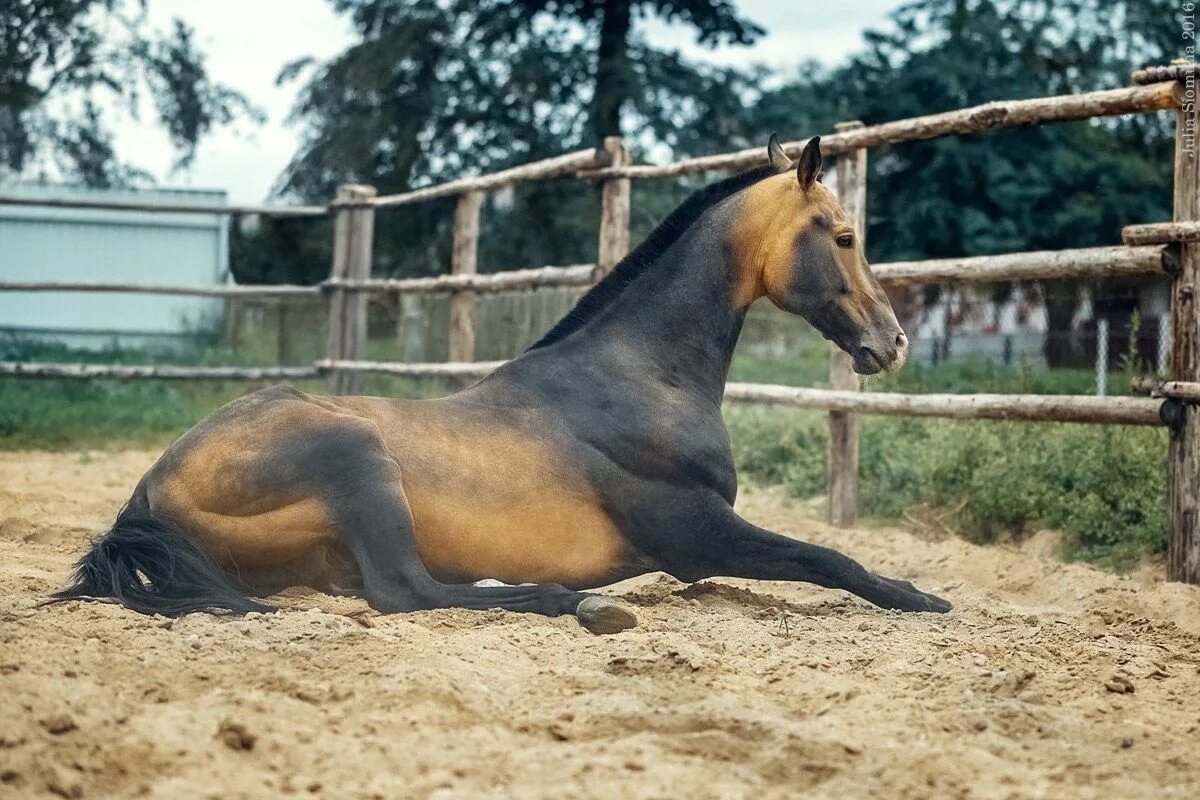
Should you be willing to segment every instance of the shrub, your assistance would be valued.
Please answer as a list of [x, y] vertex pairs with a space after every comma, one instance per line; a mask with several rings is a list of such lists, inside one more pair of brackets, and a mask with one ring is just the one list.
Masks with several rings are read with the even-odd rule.
[[[1048, 526], [1070, 533], [1069, 556], [1123, 566], [1144, 554], [1160, 552], [1165, 547], [1167, 433], [1161, 429], [1079, 425], [877, 418], [863, 418], [860, 458], [861, 490], [864, 514], [895, 519], [908, 507], [925, 504], [958, 509], [952, 520], [960, 532], [974, 541], [992, 541], [1002, 532], [1019, 534], [1036, 526]], [[808, 497], [825, 491], [826, 416], [820, 413], [729, 406], [726, 411], [739, 470], [757, 481], [780, 484], [795, 496]]]

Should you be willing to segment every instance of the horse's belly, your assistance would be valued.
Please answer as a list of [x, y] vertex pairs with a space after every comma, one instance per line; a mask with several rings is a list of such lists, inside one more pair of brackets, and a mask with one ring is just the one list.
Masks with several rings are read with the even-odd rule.
[[473, 496], [449, 491], [449, 487], [405, 486], [414, 518], [417, 543], [423, 563], [434, 577], [443, 581], [472, 581], [490, 577], [507, 583], [552, 582], [575, 588], [588, 588], [616, 581], [629, 561], [630, 547], [597, 502], [584, 492], [565, 489], [545, 489], [534, 493], [503, 486], [477, 486]]

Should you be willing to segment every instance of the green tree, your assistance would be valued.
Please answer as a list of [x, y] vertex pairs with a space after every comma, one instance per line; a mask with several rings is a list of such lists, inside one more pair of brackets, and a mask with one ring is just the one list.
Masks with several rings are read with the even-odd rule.
[[[326, 64], [304, 59], [285, 67], [279, 81], [305, 80], [292, 116], [305, 129], [305, 142], [277, 184], [279, 193], [317, 201], [328, 199], [342, 181], [359, 181], [389, 193], [465, 174], [480, 173], [600, 143], [604, 136], [637, 129], [636, 145], [666, 144], [678, 153], [697, 152], [727, 145], [741, 135], [742, 101], [747, 86], [740, 72], [692, 63], [678, 54], [650, 47], [634, 23], [641, 17], [654, 16], [690, 25], [701, 43], [749, 43], [762, 31], [739, 16], [728, 0], [334, 0], [334, 9], [350, 18], [359, 40]], [[523, 188], [485, 211], [481, 267], [488, 269], [593, 259], [597, 198], [570, 183]], [[377, 219], [377, 272], [399, 275], [442, 272], [448, 262], [448, 202], [423, 204]]]
[[0, 21], [0, 180], [34, 173], [99, 187], [149, 182], [149, 175], [118, 155], [103, 109], [118, 107], [136, 116], [147, 96], [158, 120], [166, 128], [177, 154], [177, 168], [189, 166], [199, 141], [213, 129], [242, 117], [258, 120], [262, 117], [241, 94], [208, 78], [203, 55], [195, 46], [191, 29], [177, 19], [168, 33], [150, 32], [146, 19], [146, 0], [5, 0]]
[[[872, 257], [881, 261], [1111, 244], [1124, 224], [1169, 218], [1172, 124], [1166, 115], [1149, 115], [915, 142], [875, 151], [871, 160], [868, 232]], [[765, 126], [805, 133], [826, 130], [838, 119], [859, 119], [873, 123], [954, 109], [996, 100], [1088, 91], [1127, 84], [1130, 70], [1148, 63], [1164, 63], [1176, 55], [1178, 27], [1173, 4], [1162, 0], [915, 0], [894, 11], [888, 29], [866, 33], [867, 48], [835, 70], [814, 70], [763, 97], [754, 114]], [[1054, 281], [1045, 283], [1052, 333], [1066, 332], [1075, 308], [1076, 287], [1072, 282]], [[1068, 361], [1064, 336], [1051, 336], [1046, 354], [1052, 365]]]

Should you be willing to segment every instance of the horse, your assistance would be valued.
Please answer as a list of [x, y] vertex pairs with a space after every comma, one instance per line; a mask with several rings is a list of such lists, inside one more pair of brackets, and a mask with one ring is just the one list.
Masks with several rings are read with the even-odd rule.
[[868, 266], [860, 239], [832, 192], [821, 181], [820, 138], [812, 139], [794, 164], [772, 135], [765, 164], [706, 186], [688, 198], [535, 344], [476, 383], [443, 399], [414, 401], [360, 396], [314, 396], [286, 386], [267, 387], [224, 405], [175, 441], [141, 479], [112, 526], [77, 564], [72, 583], [48, 601], [111, 598], [138, 612], [174, 616], [201, 611], [232, 614], [271, 610], [260, 598], [285, 586], [306, 585], [326, 592], [357, 595], [382, 614], [437, 608], [500, 609], [553, 616], [573, 614], [592, 633], [613, 633], [637, 625], [637, 615], [616, 599], [584, 591], [657, 570], [689, 583], [712, 577], [800, 581], [850, 592], [881, 608], [946, 613], [952, 605], [903, 581], [878, 576], [842, 553], [759, 528], [733, 511], [738, 479], [721, 411], [725, 382], [747, 310], [760, 297], [805, 320], [852, 357], [854, 371], [866, 375], [902, 366], [909, 346], [888, 299]]

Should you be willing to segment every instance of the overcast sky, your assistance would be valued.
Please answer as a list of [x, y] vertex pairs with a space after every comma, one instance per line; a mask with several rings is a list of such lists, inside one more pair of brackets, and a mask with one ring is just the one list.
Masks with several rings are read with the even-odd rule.
[[[207, 55], [210, 72], [216, 79], [237, 88], [269, 115], [266, 124], [221, 131], [203, 141], [193, 166], [187, 173], [170, 175], [172, 152], [164, 134], [151, 124], [122, 119], [118, 124], [118, 149], [124, 157], [151, 171], [164, 185], [227, 189], [233, 203], [260, 203], [298, 145], [299, 131], [285, 123], [296, 86], [275, 87], [274, 78], [283, 64], [307, 54], [323, 59], [339, 52], [353, 39], [348, 24], [330, 10], [327, 0], [151, 0], [151, 23], [165, 29], [172, 17], [181, 17], [196, 29], [198, 44]], [[688, 54], [731, 64], [762, 63], [785, 70], [810, 57], [833, 64], [860, 45], [862, 29], [880, 25], [899, 0], [858, 0], [854, 3], [820, 3], [791, 0], [739, 0], [741, 12], [769, 31], [753, 48], [723, 48], [715, 53], [697, 48], [685, 28], [651, 24], [646, 33], [657, 44], [678, 48]]]

